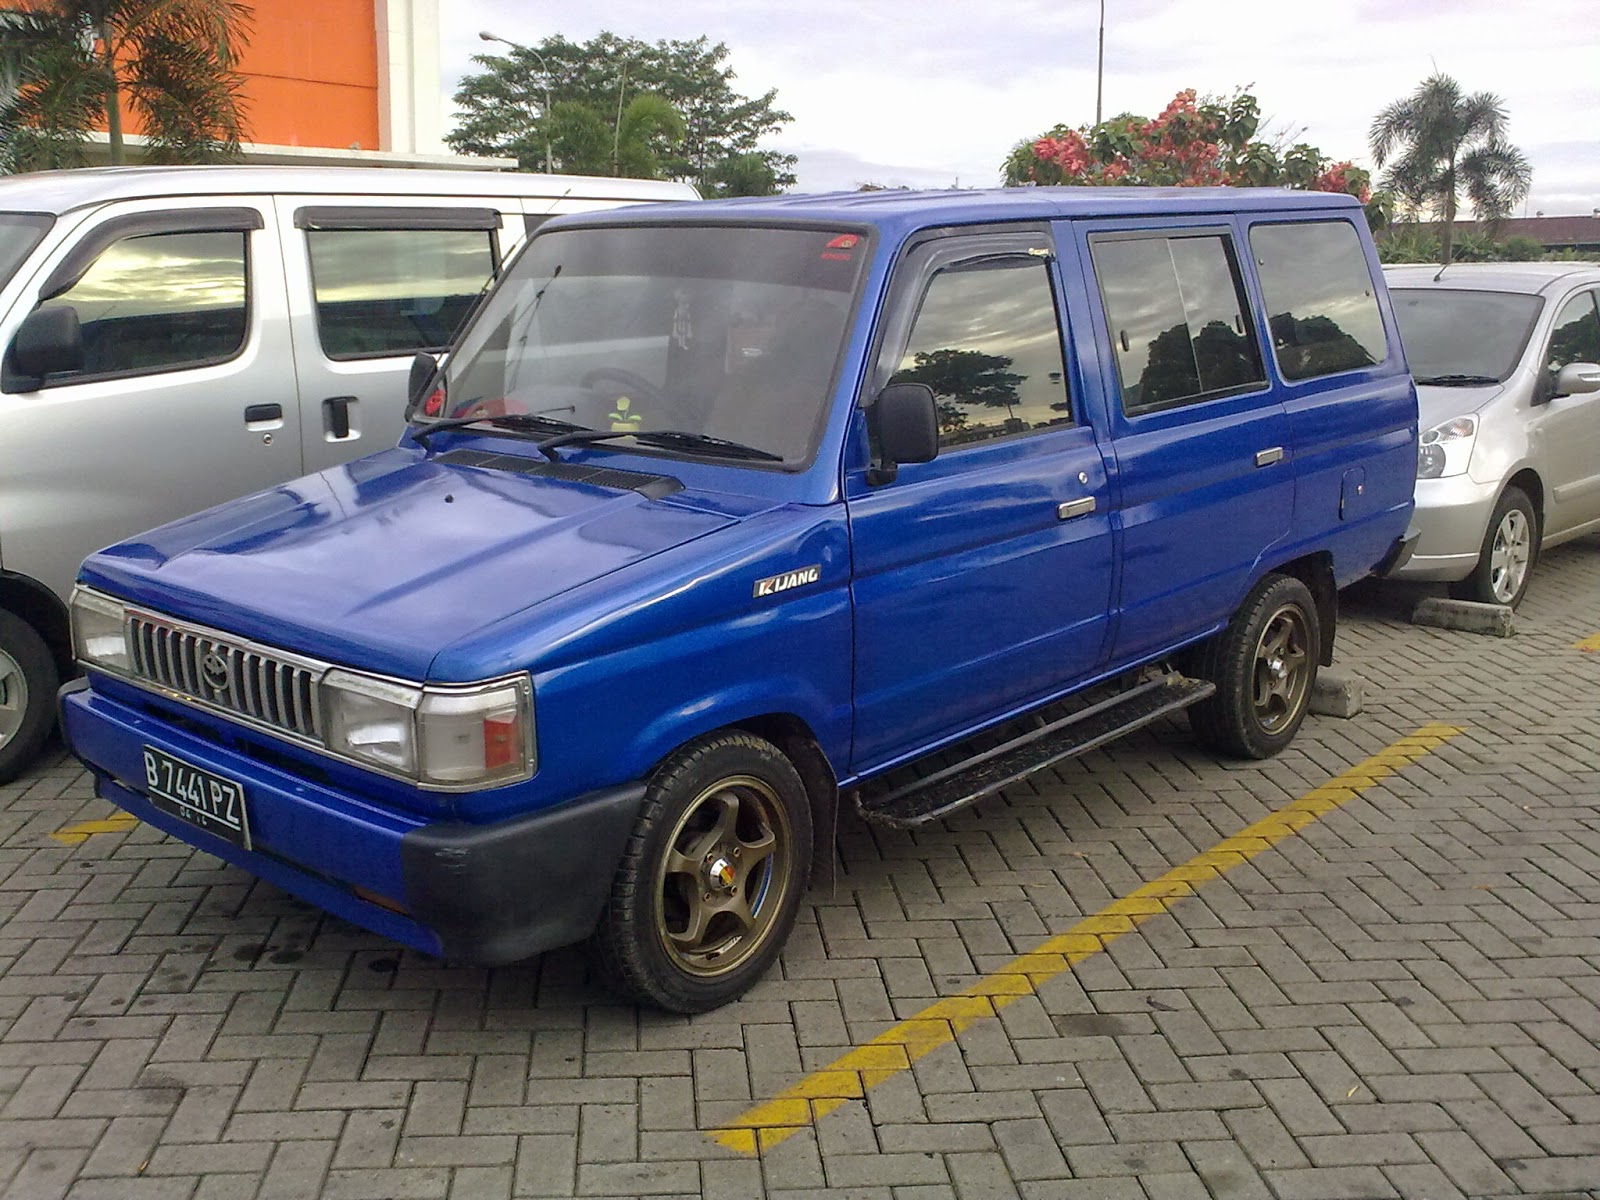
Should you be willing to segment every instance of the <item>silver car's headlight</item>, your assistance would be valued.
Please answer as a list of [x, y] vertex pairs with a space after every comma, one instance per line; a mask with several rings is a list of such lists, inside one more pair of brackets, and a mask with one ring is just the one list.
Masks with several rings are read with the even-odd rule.
[[489, 786], [528, 777], [535, 767], [531, 690], [527, 676], [516, 676], [479, 685], [456, 686], [438, 685], [414, 686], [335, 669], [322, 680], [328, 750], [428, 786], [457, 790]]
[[74, 590], [70, 602], [70, 609], [74, 655], [82, 665], [122, 672], [131, 670], [131, 656], [127, 640], [125, 608], [122, 604], [79, 588]]
[[1467, 414], [1442, 423], [1422, 433], [1419, 442], [1417, 478], [1422, 479], [1442, 478], [1462, 474], [1467, 470], [1473, 449], [1479, 421], [1475, 414]]

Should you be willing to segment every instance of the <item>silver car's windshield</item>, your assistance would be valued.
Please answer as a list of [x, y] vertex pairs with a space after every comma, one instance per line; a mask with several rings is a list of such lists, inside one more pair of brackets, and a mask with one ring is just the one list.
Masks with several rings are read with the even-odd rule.
[[53, 219], [47, 215], [24, 213], [0, 213], [0, 288], [5, 285], [52, 225]]
[[1542, 304], [1540, 297], [1524, 294], [1439, 288], [1396, 288], [1391, 293], [1396, 317], [1410, 369], [1418, 381], [1476, 379], [1485, 382], [1502, 382], [1516, 369]]
[[[448, 372], [446, 400], [418, 417], [537, 416], [588, 429], [628, 434], [667, 430], [736, 442], [792, 466], [809, 460], [818, 438], [867, 249], [865, 235], [836, 229], [712, 226], [645, 225], [549, 231], [534, 238], [463, 338]], [[605, 444], [669, 454], [695, 453], [693, 445], [623, 439]]]

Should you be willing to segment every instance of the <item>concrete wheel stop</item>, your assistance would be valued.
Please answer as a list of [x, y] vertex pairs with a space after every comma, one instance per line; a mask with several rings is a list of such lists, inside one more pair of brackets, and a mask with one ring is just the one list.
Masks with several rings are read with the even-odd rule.
[[1421, 600], [1413, 611], [1411, 619], [1413, 624], [1449, 629], [1500, 637], [1511, 637], [1514, 632], [1513, 610], [1509, 606], [1443, 598], [1430, 597]]

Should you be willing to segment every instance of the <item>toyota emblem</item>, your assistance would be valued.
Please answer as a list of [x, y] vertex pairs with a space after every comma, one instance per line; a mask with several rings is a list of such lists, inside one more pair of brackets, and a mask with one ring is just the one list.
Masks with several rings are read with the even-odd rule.
[[213, 691], [219, 692], [227, 690], [230, 685], [228, 663], [222, 654], [216, 651], [210, 651], [204, 657], [200, 666], [204, 684]]

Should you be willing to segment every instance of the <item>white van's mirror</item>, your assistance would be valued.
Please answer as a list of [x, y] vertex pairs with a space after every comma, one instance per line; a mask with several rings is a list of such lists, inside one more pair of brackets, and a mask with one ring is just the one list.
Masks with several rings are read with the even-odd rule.
[[12, 370], [6, 391], [33, 390], [42, 385], [45, 376], [56, 373], [80, 371], [84, 364], [84, 343], [77, 310], [69, 304], [35, 310], [26, 317], [19, 327], [12, 343], [10, 357]]
[[1568, 395], [1589, 393], [1600, 391], [1600, 365], [1586, 362], [1572, 362], [1561, 368], [1554, 382], [1553, 395], [1558, 397]]

